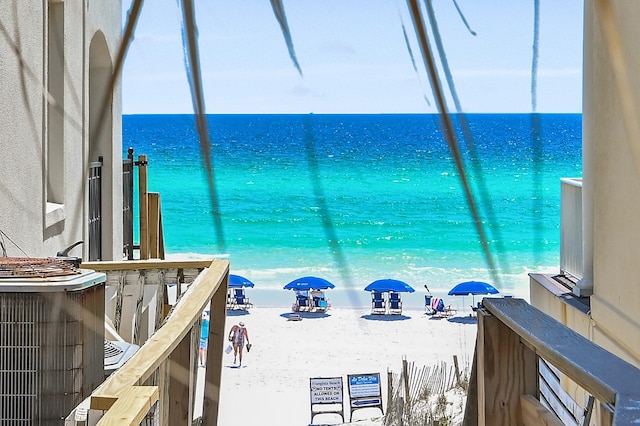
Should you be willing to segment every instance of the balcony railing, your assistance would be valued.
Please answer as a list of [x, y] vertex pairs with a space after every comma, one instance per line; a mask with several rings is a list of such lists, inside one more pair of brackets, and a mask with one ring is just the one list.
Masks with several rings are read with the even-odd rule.
[[540, 401], [539, 362], [541, 357], [595, 398], [598, 404], [599, 424], [603, 426], [612, 426], [637, 424], [640, 411], [640, 369], [609, 352], [520, 299], [502, 298], [484, 298], [478, 313], [478, 332], [465, 415], [464, 425], [526, 425], [541, 424], [550, 425], [561, 424], [559, 419]]
[[[90, 396], [67, 417], [64, 425], [138, 425], [144, 418], [147, 423], [162, 425], [191, 425], [194, 421], [209, 425], [217, 425], [222, 359], [224, 340], [225, 308], [229, 267], [229, 262], [220, 260], [196, 261], [156, 261], [85, 262], [82, 266], [107, 274], [106, 292], [105, 323], [112, 323], [116, 333], [127, 342], [141, 345], [138, 351], [116, 371], [111, 374]], [[202, 311], [209, 306], [211, 311], [206, 369], [204, 380], [202, 399], [196, 398], [198, 346], [200, 341]], [[177, 301], [173, 307], [169, 305], [169, 287], [176, 288]], [[202, 418], [194, 419], [195, 411], [202, 411]], [[195, 400], [203, 401], [203, 406], [195, 408]]]
[[560, 232], [560, 271], [564, 274], [569, 274], [578, 279], [583, 278], [583, 241], [582, 228], [583, 224], [582, 207], [582, 179], [572, 178], [563, 178], [561, 181], [561, 209]]

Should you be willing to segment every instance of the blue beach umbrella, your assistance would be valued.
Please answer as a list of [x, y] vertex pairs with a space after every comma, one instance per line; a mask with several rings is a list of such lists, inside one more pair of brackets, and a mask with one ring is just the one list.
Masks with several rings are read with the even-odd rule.
[[475, 306], [475, 295], [479, 295], [496, 294], [500, 292], [489, 283], [478, 281], [465, 281], [467, 282], [462, 282], [454, 286], [448, 293], [448, 295], [459, 296], [463, 296], [472, 295], [472, 306]]
[[410, 285], [402, 281], [393, 279], [381, 279], [371, 283], [365, 287], [364, 291], [373, 291], [386, 292], [390, 291], [397, 292], [407, 292], [411, 293], [415, 291]]
[[477, 281], [465, 281], [467, 282], [462, 282], [453, 287], [448, 293], [448, 295], [460, 296], [473, 295], [478, 295], [497, 294], [499, 291], [489, 283]]
[[283, 287], [286, 290], [296, 290], [300, 291], [319, 290], [331, 289], [335, 287], [332, 283], [322, 278], [309, 276], [299, 278], [292, 281]]
[[254, 287], [254, 283], [249, 280], [248, 279], [238, 275], [230, 274], [229, 277], [228, 288], [242, 288], [246, 287], [248, 288], [252, 288]]

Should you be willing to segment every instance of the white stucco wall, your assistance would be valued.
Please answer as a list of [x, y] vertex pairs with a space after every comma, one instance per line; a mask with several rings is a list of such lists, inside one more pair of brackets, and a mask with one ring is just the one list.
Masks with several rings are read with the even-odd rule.
[[[584, 176], [585, 198], [592, 194], [593, 224], [593, 250], [594, 294], [591, 299], [591, 312], [595, 329], [593, 335], [596, 342], [640, 365], [640, 170], [640, 159], [635, 159], [630, 144], [640, 144], [640, 140], [630, 141], [623, 118], [623, 111], [608, 46], [604, 39], [594, 0], [586, 0], [585, 5], [584, 98], [583, 115]], [[634, 120], [640, 120], [640, 46], [640, 2], [624, 0], [611, 2], [614, 8], [615, 28], [618, 32], [631, 89], [623, 91], [629, 94], [635, 105]]]
[[[115, 57], [121, 35], [121, 1], [98, 2], [92, 1], [56, 2], [55, 7], [64, 7], [64, 29], [62, 38], [64, 45], [64, 63], [62, 72], [56, 82], [64, 80], [64, 88], [58, 90], [62, 95], [55, 100], [65, 112], [62, 122], [63, 168], [60, 177], [64, 184], [63, 204], [47, 214], [47, 198], [46, 181], [48, 125], [46, 111], [50, 108], [43, 91], [49, 80], [47, 74], [47, 2], [40, 0], [21, 0], [17, 2], [0, 2], [0, 20], [10, 38], [0, 37], [0, 170], [0, 230], [6, 234], [4, 241], [8, 256], [21, 256], [42, 257], [49, 256], [79, 240], [86, 240], [87, 204], [86, 180], [89, 148], [88, 109], [89, 44], [95, 32], [101, 30], [107, 43], [111, 63], [115, 62]], [[102, 254], [105, 259], [120, 259], [122, 250], [121, 169], [115, 168], [109, 175], [109, 192], [104, 194], [103, 216], [108, 217], [107, 226], [103, 225], [103, 235], [116, 235], [109, 239], [108, 250]], [[120, 89], [115, 92], [109, 127], [113, 137], [106, 149], [112, 162], [118, 165], [121, 151], [121, 126]], [[85, 246], [70, 253], [86, 257], [89, 249]]]

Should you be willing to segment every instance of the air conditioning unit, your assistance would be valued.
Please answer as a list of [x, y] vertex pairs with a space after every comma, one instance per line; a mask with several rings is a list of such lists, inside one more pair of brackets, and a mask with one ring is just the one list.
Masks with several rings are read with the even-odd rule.
[[139, 347], [138, 345], [132, 344], [126, 342], [105, 340], [104, 345], [105, 358], [104, 359], [104, 368], [105, 378], [117, 370], [130, 358], [138, 351]]
[[59, 261], [48, 259], [31, 259], [1, 258], [0, 263], [0, 419], [8, 424], [61, 425], [65, 416], [86, 398], [104, 379], [104, 293], [106, 276], [102, 273], [74, 268], [70, 271]]

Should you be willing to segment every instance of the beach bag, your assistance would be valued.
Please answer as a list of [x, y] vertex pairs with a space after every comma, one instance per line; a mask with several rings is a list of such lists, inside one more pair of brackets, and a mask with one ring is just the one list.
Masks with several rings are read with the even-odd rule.
[[247, 352], [250, 352], [250, 350], [252, 346], [249, 342], [246, 346]]
[[227, 354], [230, 354], [231, 353], [233, 349], [231, 345], [228, 345], [225, 350], [226, 355]]

